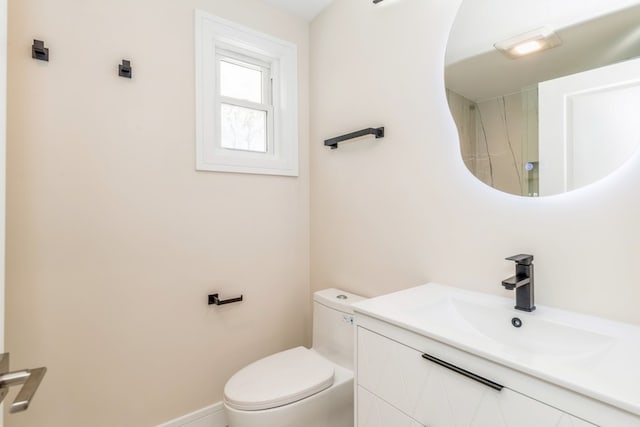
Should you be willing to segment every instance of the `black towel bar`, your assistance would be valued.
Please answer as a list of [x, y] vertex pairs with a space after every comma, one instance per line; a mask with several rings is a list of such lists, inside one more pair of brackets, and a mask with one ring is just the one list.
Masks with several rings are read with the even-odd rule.
[[369, 128], [347, 134], [337, 137], [329, 139], [324, 141], [324, 145], [329, 147], [332, 149], [337, 149], [339, 143], [348, 140], [368, 135], [375, 135], [376, 139], [385, 137], [385, 130], [384, 126], [379, 128]]

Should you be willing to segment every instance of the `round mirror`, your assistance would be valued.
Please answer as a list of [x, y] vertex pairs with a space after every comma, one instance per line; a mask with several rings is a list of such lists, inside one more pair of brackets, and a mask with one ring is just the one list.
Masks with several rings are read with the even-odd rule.
[[640, 24], [640, 0], [553, 0], [464, 0], [452, 28], [446, 54], [445, 82], [450, 109], [458, 129], [463, 160], [467, 167], [478, 179], [501, 191], [522, 196], [544, 196], [562, 193], [590, 184], [608, 175], [626, 161], [640, 145]]

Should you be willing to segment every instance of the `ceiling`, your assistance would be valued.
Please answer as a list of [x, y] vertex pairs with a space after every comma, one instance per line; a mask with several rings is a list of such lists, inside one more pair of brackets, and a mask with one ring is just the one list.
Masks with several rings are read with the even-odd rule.
[[261, 0], [287, 12], [303, 18], [309, 21], [313, 20], [323, 9], [333, 2], [333, 0]]
[[[506, 57], [494, 49], [490, 41], [486, 42], [484, 51], [479, 53], [465, 52], [449, 43], [447, 55], [458, 60], [447, 65], [445, 78], [447, 88], [476, 102], [518, 92], [540, 82], [622, 61], [640, 56], [640, 1], [634, 0], [637, 5], [562, 28], [556, 28], [558, 35], [563, 42], [561, 46], [526, 57], [514, 60]], [[467, 31], [467, 37], [459, 39], [475, 41], [482, 36], [470, 37]], [[531, 24], [518, 32], [522, 33], [527, 28], [535, 28], [536, 24]], [[461, 29], [468, 31], [468, 24]], [[452, 40], [456, 30], [454, 25]]]

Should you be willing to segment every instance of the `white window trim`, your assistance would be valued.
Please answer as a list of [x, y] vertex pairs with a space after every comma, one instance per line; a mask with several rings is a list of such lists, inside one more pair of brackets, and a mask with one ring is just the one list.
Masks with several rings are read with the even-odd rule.
[[[253, 30], [196, 9], [195, 13], [196, 79], [196, 170], [294, 176], [298, 176], [298, 103], [297, 74], [297, 47], [293, 44]], [[229, 52], [261, 61], [269, 65], [272, 81], [271, 100], [274, 107], [272, 112], [273, 122], [268, 137], [268, 149], [266, 153], [220, 148], [218, 135], [219, 129], [219, 104], [217, 82], [217, 55], [220, 51], [224, 57]], [[232, 99], [232, 104], [236, 104], [238, 100]], [[256, 104], [251, 103], [251, 108], [256, 108]]]

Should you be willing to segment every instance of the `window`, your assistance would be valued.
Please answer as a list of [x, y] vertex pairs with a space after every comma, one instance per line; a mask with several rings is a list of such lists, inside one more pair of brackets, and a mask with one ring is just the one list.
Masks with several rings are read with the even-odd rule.
[[230, 52], [222, 51], [216, 58], [216, 63], [219, 79], [219, 88], [218, 99], [216, 103], [220, 110], [216, 117], [220, 119], [220, 142], [222, 148], [267, 153], [269, 146], [273, 144], [272, 136], [274, 112], [271, 93], [272, 89], [270, 69], [270, 65], [266, 63], [258, 63], [250, 58], [242, 59]]
[[200, 11], [196, 11], [196, 168], [200, 170], [298, 176], [297, 52], [295, 45], [218, 18]]

